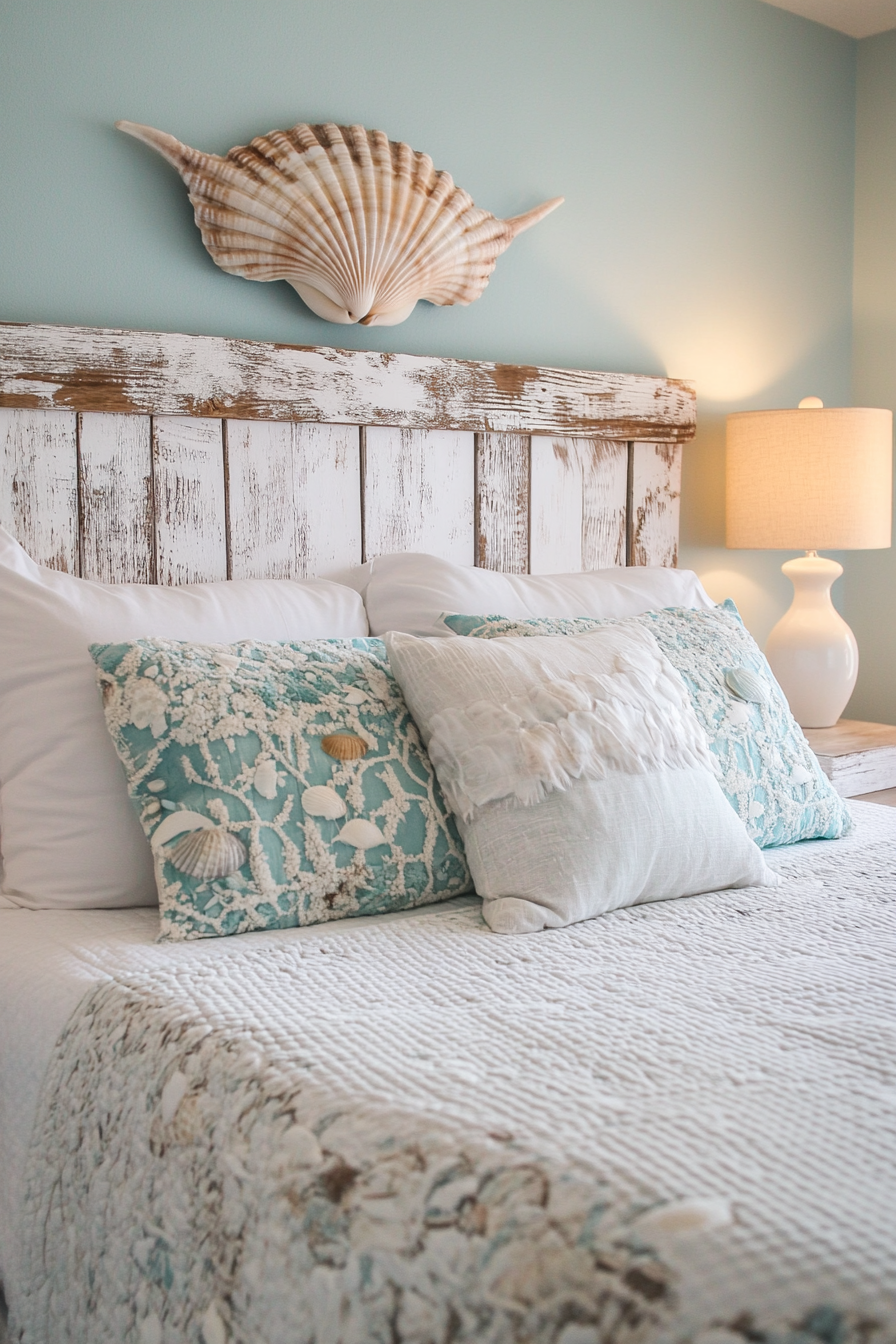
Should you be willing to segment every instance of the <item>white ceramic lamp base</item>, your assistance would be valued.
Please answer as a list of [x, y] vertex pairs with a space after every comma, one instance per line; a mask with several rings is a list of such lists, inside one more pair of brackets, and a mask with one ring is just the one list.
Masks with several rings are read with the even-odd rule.
[[832, 727], [841, 716], [855, 685], [859, 664], [857, 644], [852, 631], [833, 606], [830, 595], [831, 584], [843, 573], [842, 566], [835, 561], [811, 553], [784, 563], [781, 571], [790, 578], [795, 589], [792, 605], [771, 632], [765, 650], [770, 665], [787, 698], [796, 721], [804, 728]]

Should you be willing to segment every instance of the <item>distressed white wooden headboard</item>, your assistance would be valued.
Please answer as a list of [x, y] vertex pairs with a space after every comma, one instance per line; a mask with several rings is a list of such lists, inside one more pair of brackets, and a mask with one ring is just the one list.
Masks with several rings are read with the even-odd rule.
[[667, 379], [259, 343], [197, 336], [0, 323], [0, 520], [41, 563], [99, 580], [177, 583], [233, 578], [326, 575], [382, 553], [418, 549], [463, 563], [516, 572], [569, 572], [626, 564], [676, 564], [681, 445], [695, 433], [695, 393], [689, 384]]

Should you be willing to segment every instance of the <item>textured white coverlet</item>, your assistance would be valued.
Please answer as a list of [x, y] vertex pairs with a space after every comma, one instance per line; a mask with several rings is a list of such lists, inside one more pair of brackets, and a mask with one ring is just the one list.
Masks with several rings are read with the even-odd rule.
[[[43, 1054], [85, 981], [109, 974], [200, 1027], [243, 1042], [262, 1061], [297, 1070], [334, 1096], [393, 1107], [467, 1139], [472, 1133], [507, 1135], [556, 1163], [579, 1162], [606, 1180], [615, 1198], [644, 1208], [641, 1232], [673, 1276], [677, 1306], [661, 1328], [664, 1338], [688, 1337], [721, 1320], [733, 1344], [731, 1324], [750, 1311], [754, 1327], [831, 1320], [817, 1313], [826, 1304], [882, 1323], [876, 1339], [896, 1337], [893, 1246], [896, 1241], [894, 985], [896, 811], [856, 804], [857, 831], [845, 840], [804, 844], [769, 856], [788, 880], [777, 890], [750, 889], [625, 910], [565, 930], [498, 942], [482, 927], [476, 905], [181, 947], [147, 946], [148, 912], [110, 912], [97, 917], [110, 932], [91, 941], [84, 914], [2, 912], [0, 978], [6, 997], [24, 994], [30, 977], [16, 969], [50, 927], [58, 950], [44, 960], [46, 976], [67, 983], [43, 1022], [34, 997], [10, 1035], [11, 1014], [4, 1003], [2, 1048], [4, 1196], [18, 1206], [21, 1192], [8, 1184], [16, 1155], [9, 1138], [32, 1126], [34, 1069], [18, 1074], [32, 1042]], [[1, 1252], [13, 1306], [24, 1287], [6, 1241]], [[597, 1338], [572, 1322], [548, 1338], [582, 1344]], [[73, 940], [62, 931], [64, 919], [79, 920]], [[28, 935], [7, 931], [30, 920]]]

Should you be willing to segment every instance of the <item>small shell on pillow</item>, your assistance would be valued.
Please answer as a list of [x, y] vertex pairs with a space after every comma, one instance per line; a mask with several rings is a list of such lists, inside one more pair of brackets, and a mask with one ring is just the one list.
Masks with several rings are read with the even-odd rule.
[[345, 814], [346, 806], [341, 796], [332, 788], [325, 786], [314, 786], [305, 790], [302, 796], [302, 807], [306, 814], [331, 820], [337, 819]]
[[361, 759], [368, 751], [371, 745], [356, 734], [344, 732], [332, 734], [322, 737], [321, 742], [321, 748], [328, 755], [335, 759], [343, 761]]
[[406, 319], [420, 299], [439, 305], [469, 304], [481, 295], [500, 255], [516, 237], [563, 202], [559, 196], [513, 218], [501, 219], [478, 207], [447, 173], [435, 170], [431, 157], [361, 126], [299, 124], [286, 131], [272, 131], [220, 157], [193, 149], [163, 131], [121, 120], [115, 126], [153, 148], [177, 169], [187, 186], [203, 241], [215, 263], [227, 272], [258, 281], [287, 280], [313, 312], [329, 322], [392, 326]]
[[357, 849], [364, 850], [388, 843], [385, 836], [375, 824], [363, 818], [355, 818], [347, 823], [336, 836], [336, 840]]
[[255, 790], [263, 797], [269, 800], [275, 799], [278, 791], [278, 783], [276, 763], [268, 757], [257, 764], [254, 772], [253, 783]]
[[194, 811], [184, 809], [170, 812], [161, 822], [150, 838], [151, 848], [156, 849], [180, 834], [201, 829], [211, 829], [215, 824], [209, 817]]
[[726, 670], [724, 674], [724, 681], [729, 691], [743, 701], [762, 704], [768, 700], [768, 688], [762, 678], [745, 666]]
[[189, 876], [201, 879], [211, 879], [225, 877], [236, 871], [247, 861], [248, 851], [240, 839], [220, 827], [191, 832], [176, 843], [167, 856], [174, 867]]

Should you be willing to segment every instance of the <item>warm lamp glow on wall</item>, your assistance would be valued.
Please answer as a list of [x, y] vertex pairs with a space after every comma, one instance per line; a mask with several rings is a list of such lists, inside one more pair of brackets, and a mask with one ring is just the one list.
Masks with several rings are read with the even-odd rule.
[[859, 656], [854, 635], [832, 605], [830, 587], [843, 571], [839, 563], [819, 556], [816, 551], [883, 548], [891, 545], [892, 463], [892, 411], [866, 408], [824, 408], [819, 398], [804, 398], [798, 409], [736, 413], [727, 418], [727, 546], [732, 548], [804, 549], [807, 553], [782, 565], [795, 588], [792, 605], [770, 634], [765, 653], [796, 718], [803, 727], [828, 727], [837, 722], [855, 686]]

